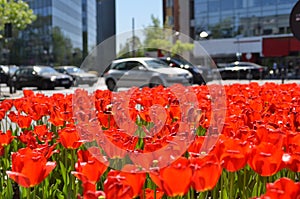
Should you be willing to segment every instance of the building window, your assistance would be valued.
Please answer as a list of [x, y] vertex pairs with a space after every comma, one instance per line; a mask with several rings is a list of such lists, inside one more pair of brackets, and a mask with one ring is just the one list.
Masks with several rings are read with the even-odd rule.
[[173, 7], [173, 0], [167, 0], [166, 5], [166, 7]]

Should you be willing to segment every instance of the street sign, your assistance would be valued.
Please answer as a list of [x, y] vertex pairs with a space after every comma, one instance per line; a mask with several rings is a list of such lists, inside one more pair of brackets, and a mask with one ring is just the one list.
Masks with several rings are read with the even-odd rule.
[[300, 1], [298, 1], [295, 6], [294, 6], [290, 15], [290, 27], [292, 32], [297, 39], [300, 40]]

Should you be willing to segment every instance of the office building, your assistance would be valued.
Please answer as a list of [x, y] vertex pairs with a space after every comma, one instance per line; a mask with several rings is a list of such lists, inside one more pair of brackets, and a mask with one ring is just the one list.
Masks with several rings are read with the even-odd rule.
[[84, 58], [96, 45], [97, 43], [97, 9], [96, 5], [97, 5], [95, 0], [82, 0], [82, 16], [83, 44], [83, 54]]
[[[299, 55], [300, 47], [300, 43], [291, 33], [289, 26], [289, 19], [291, 11], [297, 0], [206, 0], [188, 0], [190, 17], [189, 26], [190, 36], [194, 39], [196, 44], [200, 44], [216, 62], [222, 62], [239, 60], [255, 62], [259, 63], [263, 62], [267, 63], [285, 57], [292, 59]], [[195, 45], [195, 49], [193, 54], [195, 61], [200, 63], [201, 59], [199, 45]], [[178, 19], [187, 17], [181, 15], [181, 10], [180, 6], [173, 6], [173, 13], [179, 13]], [[170, 5], [178, 0], [165, 0]], [[164, 9], [164, 16], [168, 16], [171, 13]]]
[[[26, 0], [30, 7], [37, 16], [37, 20], [30, 25], [23, 31], [20, 32], [20, 40], [25, 41], [25, 45], [21, 46], [20, 53], [19, 53], [24, 59], [22, 64], [52, 64], [55, 55], [53, 54], [55, 43], [61, 35], [68, 41], [65, 42], [69, 45], [64, 46], [60, 53], [65, 53], [64, 49], [76, 49], [81, 51], [86, 54], [97, 44], [96, 39], [97, 30], [96, 17], [97, 13], [96, 6], [96, 0]], [[65, 60], [60, 60], [61, 63], [56, 64], [66, 64], [71, 55], [67, 54]]]

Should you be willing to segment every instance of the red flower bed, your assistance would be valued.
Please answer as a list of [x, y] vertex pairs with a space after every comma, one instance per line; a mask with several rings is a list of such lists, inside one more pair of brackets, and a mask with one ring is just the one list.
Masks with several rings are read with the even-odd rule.
[[178, 85], [168, 88], [159, 87], [138, 89], [134, 88], [116, 93], [105, 90], [98, 90], [93, 93], [89, 93], [83, 90], [76, 90], [74, 94], [65, 95], [59, 94], [47, 96], [26, 90], [23, 98], [12, 100], [5, 100], [0, 103], [1, 130], [0, 135], [0, 190], [1, 198], [145, 198], [276, 198], [300, 198], [299, 176], [300, 166], [300, 85], [267, 83], [261, 86], [256, 83], [223, 86], [226, 96], [218, 99], [219, 85], [187, 87]]

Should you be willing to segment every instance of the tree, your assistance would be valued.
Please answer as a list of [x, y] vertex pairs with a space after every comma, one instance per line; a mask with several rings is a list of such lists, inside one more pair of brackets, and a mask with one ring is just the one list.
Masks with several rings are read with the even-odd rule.
[[53, 51], [53, 57], [54, 65], [66, 65], [71, 63], [71, 59], [73, 58], [72, 48], [72, 44], [70, 39], [66, 37], [65, 36], [62, 32], [59, 27], [54, 27], [52, 30]]
[[6, 24], [11, 24], [12, 27], [21, 30], [25, 28], [26, 28], [26, 26], [30, 24], [36, 19], [36, 15], [33, 14], [33, 10], [29, 8], [28, 4], [25, 2], [21, 0], [16, 1], [12, 0], [0, 0], [0, 38], [3, 38], [3, 31], [5, 28]]
[[186, 43], [182, 42], [179, 38], [179, 33], [174, 31], [167, 26], [166, 22], [163, 29], [160, 25], [160, 22], [158, 18], [156, 18], [152, 15], [151, 17], [152, 21], [152, 25], [149, 26], [145, 28], [144, 33], [145, 34], [144, 47], [147, 49], [156, 51], [159, 49], [166, 51], [171, 54], [171, 56], [179, 55], [183, 53], [183, 52], [190, 51], [194, 48], [194, 45], [190, 43]]
[[[121, 43], [120, 48], [120, 49], [117, 56], [119, 58], [124, 58], [134, 56], [144, 56], [143, 47], [142, 43], [139, 37], [135, 36], [127, 39], [125, 44], [123, 46]], [[133, 49], [134, 47], [135, 51], [133, 53]]]

